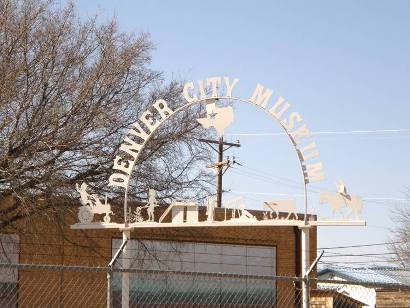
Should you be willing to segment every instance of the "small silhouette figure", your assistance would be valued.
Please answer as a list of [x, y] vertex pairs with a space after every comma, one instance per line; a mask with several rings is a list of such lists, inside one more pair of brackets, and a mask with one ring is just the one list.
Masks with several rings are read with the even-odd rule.
[[215, 201], [215, 196], [209, 196], [207, 200], [207, 212], [206, 210], [207, 220], [209, 222], [213, 222], [214, 220], [214, 215]]
[[340, 194], [345, 198], [349, 200], [351, 200], [351, 196], [347, 193], [347, 189], [346, 186], [343, 181], [340, 181], [336, 183], [337, 190], [339, 194]]
[[76, 185], [76, 189], [80, 194], [81, 200], [80, 200], [82, 205], [85, 206], [91, 206], [93, 205], [89, 197], [89, 193], [88, 195], [87, 190], [88, 185], [84, 182], [83, 182], [80, 187], [77, 183]]
[[78, 216], [81, 223], [89, 223], [92, 221], [94, 214], [105, 214], [104, 218], [104, 222], [109, 223], [110, 221], [110, 214], [113, 215], [110, 204], [107, 202], [107, 198], [106, 196], [104, 205], [96, 194], [89, 194], [87, 191], [88, 185], [83, 182], [80, 187], [77, 183], [76, 185], [76, 189], [80, 194], [82, 207], [79, 208], [79, 212]]
[[153, 189], [149, 189], [149, 195], [148, 202], [146, 206], [143, 207], [146, 208], [147, 208], [148, 217], [148, 221], [152, 222], [155, 220], [154, 211], [155, 207], [156, 207], [160, 206], [157, 204], [156, 195], [156, 191]]

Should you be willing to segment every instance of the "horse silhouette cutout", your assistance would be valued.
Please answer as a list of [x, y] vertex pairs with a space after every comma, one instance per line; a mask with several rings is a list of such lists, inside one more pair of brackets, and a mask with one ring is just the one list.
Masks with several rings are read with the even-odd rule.
[[[283, 219], [288, 220], [292, 217], [292, 215], [297, 219], [298, 217], [296, 213], [296, 208], [295, 204], [293, 200], [274, 200], [276, 201], [264, 202], [264, 208], [270, 210], [269, 214], [269, 218], [272, 219], [279, 219], [279, 216], [280, 212], [284, 212], [288, 214], [286, 218]], [[276, 217], [273, 217], [273, 213], [275, 213]]]
[[356, 219], [358, 219], [362, 212], [363, 204], [362, 200], [359, 196], [353, 195], [344, 194], [339, 192], [335, 193], [327, 193], [325, 192], [320, 194], [320, 198], [319, 201], [321, 204], [325, 203], [329, 203], [331, 207], [333, 218], [339, 213], [341, 213], [343, 209], [350, 209], [350, 212], [342, 218], [348, 219], [352, 218], [352, 216]]

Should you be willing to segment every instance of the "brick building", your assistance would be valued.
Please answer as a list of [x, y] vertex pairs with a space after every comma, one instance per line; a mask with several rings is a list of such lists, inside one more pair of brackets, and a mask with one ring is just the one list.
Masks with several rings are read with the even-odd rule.
[[[232, 227], [154, 228], [139, 229], [131, 232], [130, 247], [134, 247], [135, 253], [131, 256], [141, 261], [142, 246], [154, 252], [156, 260], [164, 261], [160, 267], [154, 266], [145, 255], [143, 264], [133, 262], [134, 267], [141, 266], [145, 269], [165, 270], [170, 269], [177, 271], [222, 272], [243, 275], [264, 275], [300, 277], [300, 230], [293, 226], [272, 226], [245, 227], [232, 225]], [[73, 230], [69, 227], [77, 220], [76, 213], [62, 215], [57, 213], [36, 219], [32, 227], [36, 231], [28, 233], [21, 232], [13, 235], [15, 243], [14, 248], [8, 248], [9, 260], [23, 264], [38, 264], [76, 266], [106, 267], [120, 244], [122, 235], [120, 231], [115, 229], [89, 230]], [[34, 281], [39, 273], [28, 268], [13, 273], [18, 292], [18, 299], [24, 299], [26, 303], [31, 296], [42, 293], [43, 284], [47, 283], [54, 288], [56, 292], [48, 292], [41, 297], [36, 296], [36, 303], [40, 306], [50, 303], [62, 303], [70, 297], [66, 295], [75, 292], [82, 293], [87, 285], [96, 284], [104, 286], [107, 278], [105, 273], [75, 273], [64, 271], [53, 271], [41, 277], [41, 284], [29, 284], [24, 281]], [[310, 242], [311, 260], [316, 258], [316, 228], [312, 227]], [[226, 213], [225, 209], [216, 209], [215, 220], [222, 220]], [[300, 286], [295, 286], [294, 291], [290, 296], [294, 303], [298, 302], [300, 294], [296, 291]], [[285, 292], [285, 285], [278, 281], [275, 285], [275, 293]], [[69, 282], [82, 276], [87, 283], [74, 286]], [[101, 294], [104, 290], [87, 290], [92, 296], [95, 291], [95, 297], [104, 298]], [[176, 263], [172, 258], [172, 253], [182, 256], [180, 251], [184, 252], [183, 258]], [[167, 207], [155, 208], [155, 218], [159, 217]], [[206, 208], [199, 207], [200, 220], [204, 220]], [[249, 211], [261, 220], [263, 215], [262, 211]], [[98, 307], [101, 303], [90, 302], [86, 305]], [[162, 248], [173, 246], [173, 253]], [[1, 281], [6, 284], [14, 281]], [[24, 307], [20, 301], [18, 307]], [[286, 281], [286, 289], [290, 285]], [[11, 235], [7, 235], [9, 241]], [[3, 257], [2, 262], [6, 261]]]

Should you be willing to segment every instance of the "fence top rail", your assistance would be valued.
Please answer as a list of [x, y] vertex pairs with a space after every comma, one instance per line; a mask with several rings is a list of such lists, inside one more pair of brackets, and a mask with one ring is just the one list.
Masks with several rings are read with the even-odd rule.
[[311, 281], [315, 281], [317, 283], [322, 283], [338, 285], [353, 285], [366, 287], [373, 288], [377, 288], [384, 289], [382, 288], [393, 289], [391, 288], [400, 289], [409, 289], [410, 291], [410, 285], [408, 285], [400, 283], [390, 283], [370, 282], [350, 281], [342, 280], [326, 279], [310, 278]]
[[261, 275], [256, 275], [236, 274], [216, 272], [196, 272], [168, 270], [144, 270], [132, 268], [126, 269], [121, 268], [99, 267], [82, 266], [72, 265], [46, 264], [26, 264], [0, 263], [0, 268], [9, 268], [31, 270], [65, 270], [69, 271], [92, 272], [99, 272], [126, 273], [145, 274], [149, 275], [156, 274], [175, 275], [194, 276], [194, 275], [206, 277], [218, 277], [231, 278], [248, 279], [271, 280], [303, 281], [303, 279], [299, 277], [285, 276]]
[[[212, 272], [187, 272], [167, 270], [144, 270], [132, 268], [127, 269], [104, 267], [97, 267], [73, 265], [47, 264], [24, 264], [0, 263], [0, 269], [3, 268], [23, 269], [28, 270], [61, 270], [85, 272], [97, 272], [106, 273], [110, 272], [115, 273], [130, 273], [151, 275], [154, 274], [159, 275], [161, 274], [166, 275], [195, 276], [229, 278], [245, 279], [272, 280], [300, 281], [304, 278], [288, 276], [253, 275], [235, 274]], [[324, 284], [328, 284], [330, 290], [334, 284], [334, 287], [342, 285], [348, 285], [361, 286], [369, 288], [373, 288], [381, 290], [386, 289], [410, 290], [410, 285], [399, 283], [389, 283], [369, 282], [351, 281], [328, 279], [309, 278], [309, 281]], [[323, 290], [328, 288], [322, 286]]]
[[283, 280], [302, 281], [303, 279], [299, 277], [287, 276], [262, 275], [233, 274], [229, 273], [213, 272], [206, 272], [184, 271], [162, 270], [143, 270], [132, 268], [127, 269], [117, 268], [113, 268], [111, 272], [117, 272], [119, 273], [124, 272], [128, 273], [149, 274], [174, 274], [192, 276], [192, 275], [211, 276], [213, 277], [217, 276], [229, 278], [231, 277], [234, 278], [254, 279], [269, 280]]
[[0, 268], [12, 268], [23, 269], [52, 270], [68, 270], [72, 271], [93, 272], [107, 272], [109, 269], [106, 267], [95, 267], [85, 266], [71, 265], [49, 264], [22, 264], [4, 263], [0, 263]]

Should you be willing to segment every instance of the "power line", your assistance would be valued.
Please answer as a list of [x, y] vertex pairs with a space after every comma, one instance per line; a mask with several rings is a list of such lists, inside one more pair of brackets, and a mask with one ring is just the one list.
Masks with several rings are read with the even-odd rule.
[[252, 168], [244, 164], [243, 163], [242, 167], [249, 170], [251, 172], [269, 177], [275, 178], [279, 181], [283, 182], [287, 182], [291, 184], [291, 185], [302, 186], [303, 186], [300, 182], [286, 177], [280, 176], [275, 175], [270, 172], [263, 171], [258, 169]]
[[329, 265], [336, 264], [354, 264], [352, 263], [359, 264], [363, 264], [382, 263], [393, 263], [395, 264], [403, 262], [408, 262], [410, 259], [386, 259], [384, 260], [376, 260], [358, 261], [319, 261], [320, 263], [325, 264], [331, 264]]
[[[348, 261], [349, 264], [363, 264], [380, 263], [394, 263], [402, 261], [400, 260], [374, 260], [370, 261]], [[329, 262], [325, 261], [319, 261], [320, 264], [326, 264], [330, 265], [337, 264], [345, 264], [348, 262], [344, 261], [333, 261]]]
[[343, 256], [339, 258], [336, 258], [339, 256], [334, 256], [335, 258], [331, 258], [323, 259], [324, 262], [330, 262], [337, 261], [335, 262], [344, 261], [348, 264], [351, 260], [363, 262], [370, 262], [374, 260], [382, 261], [386, 261], [386, 262], [394, 260], [396, 260], [395, 256]]
[[[271, 182], [271, 183], [280, 185], [287, 186], [294, 189], [298, 188], [302, 189], [303, 185], [291, 179], [276, 176], [269, 173], [257, 170], [246, 166], [241, 166], [250, 170], [247, 171], [243, 170], [234, 169], [233, 172], [244, 176], [258, 180]], [[406, 198], [386, 197], [363, 197], [362, 199], [363, 201], [372, 202], [397, 201], [410, 202], [410, 199]], [[266, 192], [241, 192], [237, 191], [237, 193], [246, 193], [258, 195], [291, 195], [289, 194], [278, 193]], [[314, 189], [308, 188], [308, 191], [315, 194], [319, 194], [320, 192]]]
[[379, 197], [375, 198], [371, 197], [366, 197], [368, 198], [363, 198], [364, 201], [385, 201], [383, 200], [392, 201], [402, 201], [406, 202], [410, 201], [410, 199], [402, 198], [392, 198], [386, 197], [388, 198]]
[[[299, 185], [295, 183], [296, 184], [287, 183], [282, 180], [267, 176], [259, 174], [256, 172], [252, 172], [243, 170], [233, 169], [232, 172], [252, 179], [257, 180], [264, 182], [269, 182], [273, 184], [278, 185], [286, 186], [292, 189], [298, 189], [302, 190], [302, 184]], [[311, 189], [308, 190], [312, 192], [313, 193], [318, 193], [318, 192]]]
[[[405, 128], [403, 129], [390, 129], [368, 130], [358, 130], [336, 131], [313, 131], [312, 130], [311, 135], [348, 135], [367, 134], [371, 134], [390, 133], [388, 134], [397, 133], [410, 133], [410, 128]], [[232, 133], [228, 135], [235, 136], [285, 136], [286, 134], [282, 132], [277, 132], [279, 133]]]
[[354, 245], [344, 246], [339, 246], [327, 247], [317, 248], [317, 250], [321, 250], [340, 249], [351, 248], [366, 247], [379, 246], [386, 245], [404, 243], [409, 243], [409, 241], [399, 241], [395, 242], [388, 242], [369, 244]]
[[[240, 194], [264, 195], [271, 196], [275, 195], [284, 196], [303, 196], [303, 194], [292, 194], [288, 193], [270, 192], [263, 192], [243, 191], [239, 191], [233, 190], [230, 192], [234, 192]], [[366, 202], [383, 203], [382, 200], [389, 201], [399, 201], [410, 202], [410, 199], [398, 198], [389, 198], [391, 197], [379, 198], [366, 197], [361, 199]], [[314, 190], [310, 190], [308, 191], [315, 194], [319, 194], [320, 193]], [[246, 175], [239, 172], [235, 172], [238, 174], [246, 176]], [[251, 176], [248, 177], [252, 178]], [[379, 202], [376, 201], [381, 201]]]
[[[319, 264], [323, 270], [325, 268], [324, 265], [328, 264], [332, 266], [332, 268], [336, 269], [340, 269], [347, 270], [347, 271], [351, 270], [354, 272], [356, 272], [358, 270], [363, 270], [364, 268], [369, 269], [381, 267], [383, 267], [383, 265], [377, 265], [375, 266], [368, 263], [363, 263], [366, 265], [366, 264], [371, 266], [360, 266], [361, 267], [353, 266], [355, 267], [349, 266], [345, 266], [337, 264], [334, 264], [330, 262], [325, 264]], [[403, 271], [409, 271], [409, 270], [402, 267], [400, 267], [400, 270]], [[394, 275], [397, 277], [401, 277], [403, 275]], [[389, 268], [390, 267], [392, 262], [385, 262], [390, 264]]]
[[[302, 189], [304, 185], [292, 179], [284, 177], [280, 177], [264, 171], [258, 170], [241, 164], [241, 168], [245, 168], [249, 170], [236, 169], [232, 169], [233, 172], [246, 177], [261, 181], [268, 182], [279, 185], [286, 186], [292, 189]], [[393, 201], [410, 202], [410, 199], [406, 198], [386, 197], [363, 197], [362, 200], [366, 202], [372, 202], [374, 203], [386, 201]], [[271, 193], [273, 192], [249, 192], [251, 191], [244, 192], [236, 191], [236, 193], [244, 193], [258, 195], [271, 195], [296, 196], [301, 194]], [[307, 188], [309, 192], [315, 194], [319, 194], [319, 191], [311, 188]], [[324, 189], [324, 187], [321, 188]]]
[[368, 257], [381, 256], [394, 255], [398, 255], [395, 253], [374, 253], [356, 254], [344, 254], [340, 253], [342, 254], [338, 254], [326, 255], [322, 257], [325, 258], [331, 258], [348, 257]]
[[244, 194], [261, 195], [272, 196], [276, 195], [281, 196], [303, 196], [303, 194], [297, 194], [281, 193], [277, 193], [273, 192], [269, 193], [265, 192], [260, 192], [242, 191], [230, 190], [230, 192], [238, 194]]

